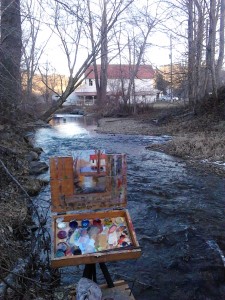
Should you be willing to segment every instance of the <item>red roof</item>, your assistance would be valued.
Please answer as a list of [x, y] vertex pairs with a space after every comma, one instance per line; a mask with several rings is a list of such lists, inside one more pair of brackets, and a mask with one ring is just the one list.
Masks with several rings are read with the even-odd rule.
[[[108, 66], [108, 72], [107, 70], [108, 75], [108, 79], [118, 79], [122, 78], [129, 79], [130, 77], [130, 75], [136, 66], [132, 65], [118, 65], [113, 64], [109, 65]], [[154, 71], [151, 65], [140, 65], [138, 70], [136, 78], [141, 79], [153, 79], [154, 75]], [[89, 79], [95, 79], [93, 66], [91, 66], [86, 70], [85, 74], [88, 74], [92, 69], [93, 71], [86, 77]], [[101, 65], [97, 65], [98, 73], [100, 73], [100, 69]]]
[[[96, 160], [98, 157], [99, 156], [95, 154], [91, 154], [93, 155], [90, 155], [90, 160]], [[100, 154], [100, 159], [106, 159], [106, 154]]]

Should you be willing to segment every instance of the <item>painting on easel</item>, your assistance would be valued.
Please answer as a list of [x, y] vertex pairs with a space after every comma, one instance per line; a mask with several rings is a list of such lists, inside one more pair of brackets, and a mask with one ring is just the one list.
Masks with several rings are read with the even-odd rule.
[[126, 154], [109, 154], [102, 150], [77, 150], [67, 157], [51, 157], [50, 162], [51, 190], [52, 206], [52, 210], [59, 212], [65, 210], [66, 206], [68, 210], [93, 209], [108, 207], [126, 206], [127, 199], [126, 188], [127, 184], [126, 179]]
[[80, 152], [77, 151], [73, 157], [74, 182], [75, 193], [79, 194], [96, 193], [106, 192], [106, 155], [104, 150], [88, 150]]
[[52, 234], [53, 238], [52, 249], [52, 266], [55, 267], [84, 264], [91, 264], [99, 262], [113, 261], [138, 258], [141, 254], [141, 252], [135, 233], [131, 219], [128, 212], [125, 208], [127, 204], [126, 158], [126, 154], [109, 154], [102, 150], [84, 150], [80, 151], [74, 151], [70, 157], [51, 157], [50, 162], [51, 190], [52, 214]]

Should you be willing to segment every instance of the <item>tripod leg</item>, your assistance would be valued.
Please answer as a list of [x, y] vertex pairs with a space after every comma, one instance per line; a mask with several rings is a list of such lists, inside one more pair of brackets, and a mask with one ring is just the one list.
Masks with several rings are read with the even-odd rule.
[[96, 283], [97, 283], [96, 272], [96, 264], [92, 264], [91, 267], [92, 265], [92, 280]]
[[83, 273], [83, 277], [90, 279], [92, 279], [92, 265], [85, 265], [85, 267]]
[[101, 269], [106, 280], [108, 287], [110, 288], [114, 287], [114, 284], [108, 270], [106, 265], [104, 264], [106, 263], [99, 263]]
[[94, 281], [95, 282], [97, 282], [96, 275], [96, 265], [94, 264], [88, 264], [87, 266], [86, 264], [83, 272], [83, 277], [87, 278]]

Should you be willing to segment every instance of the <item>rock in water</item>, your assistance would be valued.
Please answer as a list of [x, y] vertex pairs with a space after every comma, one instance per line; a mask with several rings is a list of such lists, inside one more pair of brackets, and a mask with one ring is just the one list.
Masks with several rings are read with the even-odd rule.
[[102, 293], [100, 288], [96, 283], [89, 279], [85, 278], [81, 278], [78, 283], [77, 288], [77, 300], [101, 300], [102, 298]]

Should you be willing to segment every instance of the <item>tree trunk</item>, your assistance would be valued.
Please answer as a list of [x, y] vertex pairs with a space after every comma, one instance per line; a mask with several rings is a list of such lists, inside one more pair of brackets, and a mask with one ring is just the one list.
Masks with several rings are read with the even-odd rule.
[[[108, 1], [104, 0], [103, 4], [103, 8], [101, 24], [101, 33], [100, 31], [101, 37], [101, 62], [100, 71], [97, 67], [97, 63], [95, 58], [93, 65], [95, 77], [95, 82], [97, 97], [97, 103], [99, 106], [105, 102], [107, 90], [107, 80], [108, 58], [108, 44], [107, 35], [108, 31], [107, 18], [107, 2]], [[91, 15], [90, 4], [88, 4], [89, 12], [89, 21], [90, 25], [91, 37], [92, 48], [94, 47], [95, 39], [94, 41], [93, 26], [93, 21]]]
[[198, 103], [202, 96], [201, 89], [201, 83], [202, 85], [201, 78], [202, 58], [203, 45], [204, 27], [204, 22], [203, 11], [202, 7], [199, 2], [200, 1], [195, 0], [195, 4], [197, 8], [198, 14], [198, 20], [196, 36], [196, 66], [195, 71], [196, 69], [195, 76], [195, 83], [196, 81], [195, 91], [196, 103], [197, 101]]
[[194, 38], [193, 31], [194, 33], [193, 18], [193, 0], [190, 0], [188, 4], [188, 50], [189, 48], [188, 55], [188, 91], [189, 103], [192, 107], [194, 111], [195, 109], [194, 88], [194, 71], [195, 61], [194, 42]]
[[101, 63], [100, 82], [100, 96], [98, 100], [99, 102], [99, 104], [105, 103], [106, 99], [107, 89], [107, 81], [108, 75], [107, 77], [108, 61], [108, 45], [107, 34], [108, 30], [107, 21], [107, 9], [106, 11], [107, 2], [108, 1], [104, 0], [104, 5], [102, 17], [101, 32], [102, 39], [101, 40]]
[[20, 8], [20, 0], [14, 0], [10, 1], [6, 0], [1, 0], [1, 39], [0, 62], [0, 97], [1, 113], [2, 109], [6, 114], [15, 113], [21, 98], [21, 83], [20, 64], [21, 60], [22, 38]]
[[225, 1], [223, 0], [221, 0], [220, 15], [220, 25], [219, 42], [219, 54], [217, 63], [216, 68], [216, 75], [218, 84], [218, 88], [221, 84], [221, 73], [224, 57], [224, 43], [225, 45], [224, 37], [225, 29], [224, 31], [225, 23]]
[[216, 26], [217, 22], [216, 13], [216, 0], [211, 0], [210, 3], [210, 16], [209, 35], [209, 44], [210, 54], [209, 58], [211, 75], [212, 79], [212, 90], [215, 97], [216, 100], [217, 98], [217, 82], [216, 78], [215, 59], [215, 53], [216, 33]]

